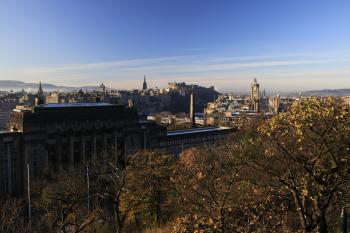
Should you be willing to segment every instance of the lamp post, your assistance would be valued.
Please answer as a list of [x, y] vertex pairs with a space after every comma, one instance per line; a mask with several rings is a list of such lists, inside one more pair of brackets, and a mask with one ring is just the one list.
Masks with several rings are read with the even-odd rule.
[[89, 168], [88, 163], [86, 168], [87, 184], [87, 197], [88, 195], [87, 200], [88, 215], [90, 212], [90, 188], [89, 173]]

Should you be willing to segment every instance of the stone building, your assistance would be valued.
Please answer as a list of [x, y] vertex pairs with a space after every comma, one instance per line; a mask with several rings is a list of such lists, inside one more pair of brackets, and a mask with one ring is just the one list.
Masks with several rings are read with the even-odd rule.
[[64, 95], [62, 95], [59, 91], [56, 91], [48, 93], [45, 97], [45, 103], [49, 104], [52, 103], [65, 103], [66, 101], [66, 99]]
[[218, 135], [231, 132], [231, 130], [206, 130], [184, 131], [168, 133], [165, 128], [151, 121], [140, 121], [135, 109], [124, 106], [105, 103], [67, 103], [65, 104], [44, 104], [29, 108], [22, 108], [13, 110], [10, 122], [10, 132], [0, 132], [0, 196], [9, 195], [23, 194], [26, 189], [27, 174], [26, 167], [29, 163], [31, 178], [40, 177], [48, 171], [55, 172], [62, 170], [72, 170], [78, 168], [102, 152], [107, 152], [109, 156], [113, 156], [120, 162], [124, 162], [126, 157], [140, 149], [151, 149], [160, 148], [173, 152], [181, 141], [181, 147], [185, 148], [202, 143], [206, 143], [222, 138]]
[[252, 105], [251, 110], [258, 112], [260, 111], [260, 103], [261, 99], [260, 86], [256, 79], [256, 77], [251, 85], [251, 97]]
[[269, 103], [271, 110], [272, 113], [276, 114], [278, 113], [280, 109], [281, 99], [279, 94], [275, 96], [269, 98]]
[[[131, 108], [127, 108], [122, 105], [115, 105], [104, 103], [71, 103], [67, 104], [46, 104], [37, 106], [32, 109], [15, 109], [12, 113], [10, 124], [10, 128], [11, 132], [4, 132], [0, 133], [0, 145], [1, 151], [0, 160], [2, 185], [0, 189], [0, 193], [21, 193], [24, 187], [25, 173], [23, 172], [27, 163], [30, 165], [30, 171], [34, 176], [42, 174], [49, 169], [55, 171], [62, 169], [72, 169], [97, 156], [97, 154], [103, 151], [107, 151], [119, 160], [123, 160], [125, 155], [143, 147], [144, 134], [139, 121], [135, 110]], [[162, 132], [166, 131], [159, 127], [153, 129]], [[152, 131], [147, 133], [151, 135], [157, 135], [157, 133]], [[18, 178], [22, 175], [22, 179]]]
[[24, 170], [22, 158], [22, 137], [21, 133], [16, 133], [0, 131], [0, 197], [6, 194], [22, 193], [24, 188], [23, 183], [24, 174]]
[[202, 144], [210, 145], [215, 142], [219, 141], [223, 141], [226, 136], [234, 131], [234, 128], [216, 127], [207, 127], [203, 128], [195, 128], [182, 130], [170, 131], [167, 132], [166, 135], [159, 137], [159, 143], [157, 147], [164, 149], [173, 154], [179, 154], [185, 150], [192, 147], [199, 147], [204, 145]]

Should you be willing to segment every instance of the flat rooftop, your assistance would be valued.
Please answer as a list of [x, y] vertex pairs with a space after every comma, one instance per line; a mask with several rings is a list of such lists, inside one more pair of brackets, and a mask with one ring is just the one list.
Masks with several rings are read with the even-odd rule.
[[15, 132], [11, 131], [1, 130], [0, 132], [0, 136], [8, 136], [19, 135], [22, 133], [20, 132]]
[[224, 127], [205, 127], [203, 128], [196, 128], [183, 130], [169, 131], [167, 132], [167, 136], [188, 135], [189, 134], [197, 134], [211, 132], [228, 130], [232, 130], [234, 128]]
[[108, 103], [99, 102], [97, 103], [54, 103], [44, 104], [36, 106], [36, 108], [68, 108], [73, 107], [71, 108], [82, 107], [101, 107], [112, 106], [116, 106], [116, 105]]
[[117, 104], [113, 104], [107, 103], [100, 102], [96, 103], [52, 103], [39, 105], [34, 107], [34, 111], [32, 111], [36, 113], [39, 112], [57, 112], [76, 111], [74, 112], [81, 111], [113, 111], [117, 109], [119, 110], [117, 111], [122, 111], [125, 107], [125, 105]]

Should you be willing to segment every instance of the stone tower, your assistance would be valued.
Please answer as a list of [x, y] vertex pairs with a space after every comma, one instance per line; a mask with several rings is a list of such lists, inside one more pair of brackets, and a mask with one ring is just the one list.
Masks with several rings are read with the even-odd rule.
[[260, 110], [260, 104], [261, 98], [259, 83], [257, 83], [257, 79], [255, 77], [254, 80], [252, 84], [251, 85], [251, 101], [252, 101], [251, 105], [251, 109], [254, 111], [259, 112]]
[[143, 86], [142, 90], [145, 90], [143, 91], [147, 90], [147, 84], [145, 74], [144, 76]]
[[193, 88], [190, 96], [190, 114], [191, 126], [193, 129], [196, 125], [195, 122], [195, 94]]
[[99, 92], [101, 92], [103, 94], [107, 93], [106, 92], [106, 87], [103, 82], [102, 82], [99, 87]]
[[129, 98], [128, 101], [128, 106], [129, 108], [133, 108], [134, 106], [134, 102], [132, 98]]

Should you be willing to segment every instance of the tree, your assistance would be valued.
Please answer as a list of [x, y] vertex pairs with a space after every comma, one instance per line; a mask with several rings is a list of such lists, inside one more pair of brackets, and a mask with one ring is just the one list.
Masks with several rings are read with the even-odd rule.
[[17, 199], [1, 199], [0, 202], [0, 232], [5, 233], [25, 233], [30, 232], [29, 223], [24, 219], [26, 219], [24, 215], [25, 206], [23, 200]]
[[171, 190], [170, 179], [175, 158], [161, 151], [139, 151], [131, 157], [128, 165], [126, 169], [126, 183], [125, 192], [122, 193], [122, 197], [124, 209], [132, 209], [131, 214], [134, 218], [137, 226], [140, 227], [143, 223], [149, 226], [155, 223], [158, 225], [165, 221], [168, 215], [167, 208], [169, 206]]
[[251, 141], [250, 155], [253, 159], [252, 166], [271, 177], [273, 181], [279, 183], [290, 192], [294, 209], [298, 214], [301, 227], [304, 232], [311, 232], [315, 230], [322, 233], [329, 233], [329, 227], [327, 223], [328, 213], [331, 204], [338, 201], [348, 187], [350, 154], [349, 148], [350, 142], [350, 115], [347, 107], [339, 98], [327, 98], [321, 99], [309, 98], [295, 102], [288, 112], [278, 114], [259, 129], [260, 136]]
[[271, 233], [275, 229], [281, 229], [280, 224], [275, 221], [279, 216], [280, 210], [273, 209], [273, 215], [271, 212], [272, 203], [276, 201], [271, 194], [270, 189], [260, 188], [255, 180], [249, 174], [250, 172], [239, 144], [234, 143], [223, 146], [197, 148], [193, 148], [186, 151], [181, 155], [174, 172], [172, 180], [178, 193], [179, 199], [179, 205], [185, 217], [180, 217], [175, 223], [174, 229], [184, 232], [201, 231], [208, 232], [266, 232], [267, 229]]
[[97, 197], [104, 207], [104, 218], [109, 224], [113, 228], [113, 232], [117, 232], [118, 233], [123, 231], [128, 215], [131, 210], [122, 204], [122, 196], [125, 191], [126, 185], [126, 169], [119, 164], [112, 156], [102, 154], [95, 160], [91, 161], [90, 166], [92, 192], [96, 194]]
[[84, 173], [80, 171], [73, 172], [59, 173], [58, 176], [45, 183], [41, 183], [35, 196], [33, 202], [33, 206], [37, 213], [36, 214], [37, 222], [36, 229], [40, 232], [60, 232], [64, 233], [69, 232], [75, 233], [82, 232], [87, 232], [92, 225], [97, 223], [100, 218], [101, 220], [100, 210], [97, 208], [89, 212], [86, 207], [87, 199], [86, 179], [83, 175]]

